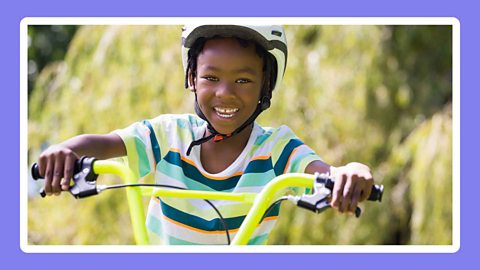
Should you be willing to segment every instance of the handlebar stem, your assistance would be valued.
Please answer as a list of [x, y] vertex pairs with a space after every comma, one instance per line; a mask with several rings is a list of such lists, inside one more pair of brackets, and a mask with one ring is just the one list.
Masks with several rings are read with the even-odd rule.
[[[131, 187], [126, 187], [127, 201], [129, 206], [132, 225], [135, 240], [138, 245], [148, 245], [149, 241], [148, 234], [144, 225], [145, 220], [145, 216], [142, 199], [142, 195], [139, 189]], [[104, 160], [97, 160], [93, 165], [93, 169], [96, 174], [114, 174], [119, 176], [127, 184], [135, 184], [138, 182], [136, 177], [130, 169], [122, 164], [114, 161]]]
[[233, 245], [245, 245], [247, 244], [255, 229], [260, 222], [266, 210], [276, 197], [279, 192], [290, 187], [299, 187], [312, 188], [315, 179], [315, 175], [300, 173], [291, 173], [291, 174], [279, 176], [267, 184], [265, 187], [256, 197], [253, 205], [231, 243]]

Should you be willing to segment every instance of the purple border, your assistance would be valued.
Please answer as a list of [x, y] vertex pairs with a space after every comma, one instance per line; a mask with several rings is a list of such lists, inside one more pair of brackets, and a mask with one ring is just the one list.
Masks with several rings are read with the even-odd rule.
[[[473, 79], [479, 75], [475, 64], [479, 63], [478, 44], [478, 8], [466, 1], [405, 0], [397, 2], [373, 0], [365, 1], [329, 1], [321, 4], [314, 1], [296, 0], [287, 5], [278, 0], [259, 1], [245, 0], [238, 1], [234, 6], [225, 1], [200, 1], [188, 0], [165, 3], [161, 0], [153, 1], [136, 0], [131, 4], [124, 4], [119, 1], [98, 1], [86, 0], [75, 2], [60, 0], [27, 1], [18, 0], [7, 5], [5, 0], [0, 5], [2, 38], [1, 45], [3, 87], [0, 110], [7, 127], [14, 131], [1, 134], [8, 154], [1, 159], [6, 163], [4, 168], [11, 168], [3, 178], [5, 191], [0, 198], [6, 216], [1, 224], [3, 235], [1, 242], [3, 264], [16, 269], [37, 268], [61, 269], [106, 268], [153, 268], [196, 268], [204, 265], [237, 269], [251, 266], [279, 268], [306, 266], [320, 267], [361, 268], [384, 267], [388, 269], [444, 269], [473, 264], [479, 253], [475, 246], [480, 234], [476, 231], [474, 215], [476, 210], [474, 197], [479, 187], [473, 168], [474, 149], [478, 149], [474, 141], [480, 134], [473, 124], [478, 122], [474, 103], [478, 94]], [[19, 184], [8, 185], [9, 181], [18, 181], [19, 175], [19, 38], [20, 21], [23, 17], [38, 17], [51, 16], [126, 16], [130, 17], [145, 16], [341, 16], [373, 16], [384, 17], [388, 16], [457, 17], [461, 24], [461, 114], [462, 118], [461, 139], [465, 147], [461, 147], [461, 174], [463, 178], [461, 190], [461, 250], [454, 254], [60, 254], [25, 254], [20, 250], [19, 239]], [[86, 265], [80, 264], [83, 259]]]

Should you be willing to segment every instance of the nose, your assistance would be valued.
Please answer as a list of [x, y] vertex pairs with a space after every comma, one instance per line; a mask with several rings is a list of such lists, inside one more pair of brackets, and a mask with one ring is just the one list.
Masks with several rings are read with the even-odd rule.
[[218, 85], [218, 87], [215, 93], [217, 97], [222, 98], [234, 97], [235, 95], [235, 84], [233, 83], [227, 82], [223, 82]]

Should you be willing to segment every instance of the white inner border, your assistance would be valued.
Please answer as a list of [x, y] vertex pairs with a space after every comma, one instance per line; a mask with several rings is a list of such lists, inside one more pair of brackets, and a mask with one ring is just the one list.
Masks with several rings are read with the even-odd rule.
[[[32, 253], [109, 253], [115, 252], [128, 253], [247, 253], [456, 253], [460, 248], [460, 23], [458, 19], [453, 17], [350, 17], [335, 18], [295, 17], [282, 18], [276, 17], [267, 18], [247, 17], [217, 17], [213, 18], [203, 17], [194, 17], [184, 18], [178, 17], [156, 18], [114, 17], [100, 18], [102, 17], [89, 18], [59, 17], [52, 18], [27, 17], [20, 22], [20, 162], [21, 166], [20, 177], [20, 246], [23, 252]], [[452, 25], [452, 60], [453, 128], [452, 201], [452, 245], [310, 245], [268, 246], [234, 246], [227, 248], [219, 246], [141, 246], [125, 245], [121, 246], [107, 245], [28, 245], [27, 210], [28, 199], [27, 195], [28, 169], [23, 166], [28, 163], [27, 151], [28, 137], [28, 91], [27, 87], [28, 79], [28, 25], [175, 25], [194, 24], [200, 21], [205, 24], [237, 24], [241, 22], [247, 24], [317, 25]]]

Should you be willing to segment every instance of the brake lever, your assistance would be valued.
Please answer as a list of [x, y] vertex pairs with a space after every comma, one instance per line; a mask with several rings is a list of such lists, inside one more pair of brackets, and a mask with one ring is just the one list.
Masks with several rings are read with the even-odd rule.
[[[331, 207], [330, 203], [328, 200], [331, 194], [331, 190], [327, 187], [327, 183], [331, 182], [329, 175], [316, 173], [315, 176], [316, 181], [313, 186], [313, 193], [309, 195], [305, 194], [300, 197], [297, 202], [297, 206], [314, 212], [319, 214]], [[361, 215], [361, 208], [357, 207], [356, 206], [355, 213], [356, 218], [359, 218]]]
[[93, 172], [93, 164], [96, 160], [95, 158], [81, 157], [81, 169], [78, 173], [74, 175], [74, 185], [70, 187], [69, 191], [76, 199], [97, 195], [98, 191], [96, 182], [98, 175]]
[[301, 196], [297, 202], [297, 206], [307, 209], [316, 213], [320, 213], [327, 209], [331, 207], [328, 201], [328, 197], [329, 197], [331, 193], [329, 189], [324, 188], [322, 184], [315, 184], [312, 194], [307, 195], [305, 194]]

